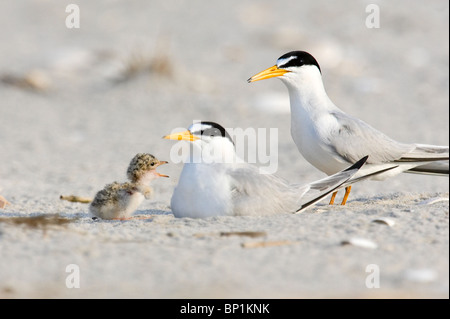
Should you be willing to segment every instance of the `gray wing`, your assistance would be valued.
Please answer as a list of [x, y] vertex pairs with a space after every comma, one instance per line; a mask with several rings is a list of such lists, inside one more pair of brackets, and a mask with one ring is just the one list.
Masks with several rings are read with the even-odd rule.
[[291, 186], [283, 179], [275, 175], [260, 174], [257, 168], [247, 164], [229, 169], [227, 173], [231, 179], [231, 186], [233, 205], [233, 211], [235, 215], [267, 215], [281, 213], [287, 213], [295, 211], [299, 206], [299, 201], [308, 188], [307, 186], [295, 185]]
[[407, 173], [428, 174], [426, 175], [438, 175], [442, 176], [449, 175], [449, 160], [445, 161], [439, 161], [430, 163], [423, 165], [417, 166], [409, 170], [405, 171]]
[[403, 156], [398, 162], [429, 162], [425, 164], [417, 166], [404, 172], [413, 173], [435, 175], [449, 175], [449, 146], [441, 146], [421, 144], [416, 144], [414, 150]]
[[234, 208], [235, 215], [264, 215], [280, 213], [288, 213], [299, 212], [316, 203], [332, 192], [343, 186], [364, 164], [367, 160], [367, 155], [348, 168], [344, 170], [320, 180], [305, 185], [295, 184], [289, 185], [285, 180], [280, 178], [275, 175], [266, 175], [260, 174], [256, 168], [249, 165], [245, 167], [232, 169], [227, 172], [232, 179], [232, 188]]
[[415, 144], [413, 150], [403, 156], [400, 160], [403, 161], [436, 161], [449, 160], [449, 147], [447, 146], [428, 145], [424, 144]]
[[376, 164], [390, 162], [401, 159], [406, 154], [414, 150], [415, 144], [406, 144], [400, 143], [390, 138], [381, 132], [375, 129], [363, 121], [356, 118], [340, 112], [333, 112], [332, 114], [337, 120], [339, 124], [338, 129], [330, 135], [330, 143], [336, 152], [350, 163], [354, 163], [361, 158], [367, 155], [369, 156], [367, 163]]

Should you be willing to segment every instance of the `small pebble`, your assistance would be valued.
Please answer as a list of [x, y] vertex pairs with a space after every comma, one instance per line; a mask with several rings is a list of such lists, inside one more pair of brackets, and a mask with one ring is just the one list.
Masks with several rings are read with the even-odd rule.
[[435, 281], [437, 278], [437, 274], [435, 270], [429, 268], [425, 268], [423, 269], [407, 269], [404, 274], [404, 278], [408, 280], [409, 281], [417, 283], [427, 283]]

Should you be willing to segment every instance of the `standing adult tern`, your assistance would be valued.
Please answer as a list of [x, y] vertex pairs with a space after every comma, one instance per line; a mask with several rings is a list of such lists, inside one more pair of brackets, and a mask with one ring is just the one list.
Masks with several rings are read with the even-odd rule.
[[[363, 121], [345, 113], [334, 104], [327, 95], [323, 85], [320, 66], [312, 55], [303, 51], [293, 51], [283, 55], [277, 60], [277, 64], [251, 77], [247, 82], [252, 82], [278, 76], [287, 87], [289, 92], [291, 112], [291, 135], [298, 149], [305, 159], [318, 169], [329, 175], [333, 174], [354, 163], [363, 156], [368, 155], [369, 159], [362, 169], [351, 179], [355, 182], [360, 177], [372, 174], [372, 179], [381, 180], [396, 175], [402, 172], [424, 174], [449, 175], [449, 147], [423, 144], [406, 144], [395, 141]], [[342, 202], [344, 206], [351, 190], [351, 185], [348, 185]], [[334, 204], [335, 192], [330, 200], [330, 204]]]
[[181, 217], [202, 218], [214, 216], [267, 215], [282, 213], [294, 213], [302, 211], [345, 184], [360, 168], [368, 158], [364, 157], [353, 165], [328, 177], [312, 183], [303, 185], [297, 184], [290, 184], [283, 179], [274, 175], [261, 174], [256, 166], [244, 162], [237, 157], [234, 144], [230, 136], [222, 126], [213, 122], [200, 122], [192, 124], [187, 131], [164, 136], [165, 139], [190, 141], [193, 148], [184, 164], [178, 184], [174, 190], [171, 200], [171, 208], [175, 217]]

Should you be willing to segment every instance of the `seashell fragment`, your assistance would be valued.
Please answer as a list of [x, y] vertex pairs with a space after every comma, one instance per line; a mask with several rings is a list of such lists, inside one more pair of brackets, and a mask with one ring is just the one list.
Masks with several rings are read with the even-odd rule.
[[371, 221], [374, 223], [384, 224], [390, 227], [391, 227], [395, 224], [395, 220], [392, 219], [387, 217], [380, 217], [373, 220]]
[[435, 197], [433, 198], [429, 198], [431, 199], [424, 200], [417, 204], [418, 205], [430, 205], [438, 202], [445, 201], [449, 201], [449, 198], [447, 197]]
[[350, 245], [363, 248], [371, 249], [375, 249], [379, 246], [376, 243], [370, 240], [363, 238], [354, 237], [347, 240], [343, 240], [341, 243], [341, 245]]

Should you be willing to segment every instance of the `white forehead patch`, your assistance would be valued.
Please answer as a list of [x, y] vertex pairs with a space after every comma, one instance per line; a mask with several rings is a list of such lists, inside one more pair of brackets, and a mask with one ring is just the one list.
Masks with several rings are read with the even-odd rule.
[[211, 125], [205, 124], [199, 122], [197, 123], [193, 123], [188, 129], [191, 133], [194, 132], [199, 132], [208, 128], [209, 128], [213, 127]]
[[279, 67], [283, 65], [288, 63], [290, 61], [298, 57], [296, 56], [290, 56], [290, 57], [279, 59], [277, 61], [277, 67]]

